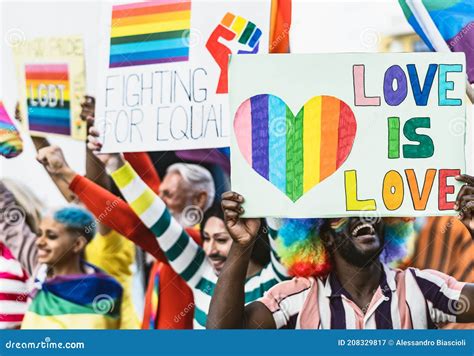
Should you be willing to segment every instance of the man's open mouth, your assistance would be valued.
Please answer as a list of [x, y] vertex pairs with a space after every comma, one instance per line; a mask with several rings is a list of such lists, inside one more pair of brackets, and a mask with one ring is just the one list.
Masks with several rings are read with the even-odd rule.
[[356, 226], [352, 228], [351, 235], [354, 239], [355, 238], [366, 236], [368, 237], [371, 236], [375, 236], [376, 231], [373, 225], [368, 223], [361, 223], [356, 225]]

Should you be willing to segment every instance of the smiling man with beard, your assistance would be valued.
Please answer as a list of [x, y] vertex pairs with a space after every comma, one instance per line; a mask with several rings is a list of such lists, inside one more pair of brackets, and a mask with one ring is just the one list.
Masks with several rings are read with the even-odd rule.
[[[294, 245], [290, 250], [298, 250], [302, 260], [312, 255], [316, 256], [311, 267], [306, 260], [295, 264], [288, 269], [295, 275], [307, 275], [282, 282], [272, 288], [258, 301], [245, 305], [244, 292], [245, 275], [259, 223], [258, 219], [241, 219], [243, 196], [230, 192], [223, 195], [222, 205], [224, 210], [226, 225], [233, 240], [226, 264], [220, 274], [211, 303], [208, 317], [207, 328], [225, 329], [232, 328], [363, 329], [421, 329], [434, 328], [446, 322], [474, 322], [474, 285], [460, 282], [438, 271], [409, 268], [404, 271], [390, 268], [387, 263], [403, 255], [403, 243], [409, 224], [396, 218], [389, 218], [370, 221], [358, 218], [290, 220], [288, 231], [280, 230], [282, 244]], [[474, 177], [464, 176], [456, 178], [465, 183], [458, 196], [456, 208], [462, 212], [461, 218], [473, 236], [474, 218]], [[295, 258], [286, 256], [283, 250], [282, 260]]]

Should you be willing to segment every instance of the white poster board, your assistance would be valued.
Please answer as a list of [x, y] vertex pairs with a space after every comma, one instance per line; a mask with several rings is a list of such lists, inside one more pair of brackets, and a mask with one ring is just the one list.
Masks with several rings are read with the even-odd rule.
[[105, 5], [103, 13], [103, 30], [105, 34], [103, 41], [96, 108], [97, 125], [103, 136], [103, 152], [154, 151], [223, 147], [229, 146], [230, 125], [227, 90], [227, 70], [229, 54], [243, 54], [268, 53], [271, 0], [236, 1], [154, 0], [153, 1]]
[[339, 54], [232, 56], [229, 69], [230, 106], [233, 128], [231, 143], [231, 188], [244, 196], [246, 216], [309, 217], [454, 215], [453, 207], [459, 185], [453, 177], [465, 171], [466, 112], [465, 105], [465, 58], [463, 53], [429, 53], [423, 54]]

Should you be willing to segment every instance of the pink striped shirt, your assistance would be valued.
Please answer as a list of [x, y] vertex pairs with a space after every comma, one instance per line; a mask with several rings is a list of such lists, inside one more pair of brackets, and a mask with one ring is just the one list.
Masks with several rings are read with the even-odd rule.
[[0, 329], [8, 329], [19, 328], [27, 308], [27, 302], [28, 290], [26, 280], [27, 282], [28, 277], [18, 261], [14, 259], [10, 251], [6, 246], [0, 243]]
[[405, 271], [392, 269], [384, 265], [384, 271], [381, 282], [372, 299], [365, 313], [352, 301], [350, 296], [341, 285], [334, 273], [329, 274], [326, 278], [294, 278], [293, 280], [281, 282], [272, 288], [259, 300], [272, 312], [277, 328], [304, 329], [425, 329], [436, 328], [438, 324], [456, 321], [456, 307], [465, 283], [459, 282], [453, 278], [437, 271], [409, 268]]

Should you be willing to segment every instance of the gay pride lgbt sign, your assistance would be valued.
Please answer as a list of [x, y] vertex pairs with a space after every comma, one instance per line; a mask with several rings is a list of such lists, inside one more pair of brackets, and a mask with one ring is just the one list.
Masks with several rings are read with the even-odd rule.
[[311, 217], [452, 215], [458, 185], [453, 177], [465, 172], [466, 119], [465, 94], [465, 58], [463, 54], [329, 54], [322, 55], [232, 56], [230, 63], [230, 103], [233, 120], [233, 133], [231, 139], [232, 189], [244, 195], [246, 216]]
[[56, 135], [69, 136], [75, 139], [84, 140], [86, 135], [86, 122], [80, 119], [81, 103], [84, 99], [85, 91], [85, 72], [82, 37], [51, 37], [39, 38], [23, 42], [14, 49], [20, 98], [20, 106], [24, 127], [30, 131], [33, 135], [44, 136], [52, 134]]
[[103, 134], [103, 152], [154, 151], [225, 147], [229, 146], [228, 81], [227, 75], [228, 59], [230, 54], [248, 55], [268, 52], [270, 17], [270, 1], [262, 0], [241, 1], [237, 0], [215, 1], [183, 0], [152, 0], [150, 1], [105, 3], [104, 9], [101, 65], [99, 71], [96, 111], [97, 125]]
[[67, 135], [71, 134], [71, 118], [69, 95], [69, 73], [67, 64], [27, 64], [25, 67], [27, 98], [27, 111], [29, 130], [34, 131]]

